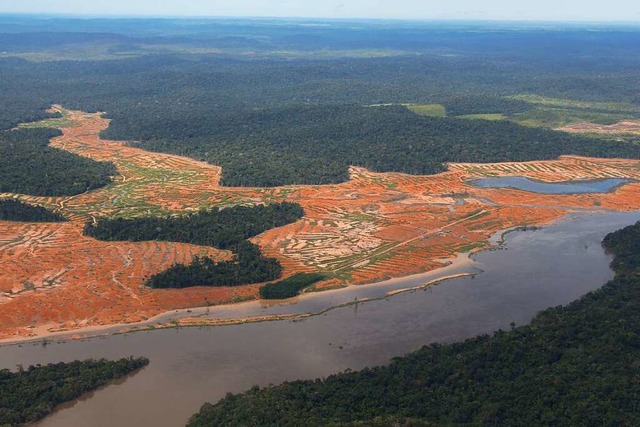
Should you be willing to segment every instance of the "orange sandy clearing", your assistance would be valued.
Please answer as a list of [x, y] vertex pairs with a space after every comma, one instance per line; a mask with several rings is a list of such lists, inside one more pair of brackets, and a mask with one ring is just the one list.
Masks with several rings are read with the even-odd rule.
[[640, 121], [623, 121], [609, 125], [601, 125], [587, 122], [583, 122], [567, 125], [556, 130], [572, 133], [582, 133], [605, 134], [614, 135], [618, 134], [635, 135], [640, 135]]
[[639, 161], [564, 157], [554, 161], [484, 164], [450, 164], [448, 172], [432, 176], [413, 176], [397, 173], [373, 173], [361, 168], [351, 167], [351, 181], [342, 184], [318, 186], [291, 186], [267, 189], [219, 187], [220, 168], [183, 157], [143, 151], [119, 141], [103, 141], [97, 135], [110, 123], [100, 115], [61, 110], [75, 126], [63, 129], [63, 136], [53, 139], [51, 145], [98, 160], [113, 161], [120, 175], [106, 188], [72, 197], [39, 197], [11, 194], [2, 195], [50, 207], [72, 220], [68, 223], [42, 224], [0, 222], [0, 261], [4, 270], [0, 281], [0, 336], [33, 335], [45, 325], [49, 331], [139, 321], [168, 310], [232, 302], [256, 297], [259, 285], [230, 288], [195, 287], [183, 290], [152, 290], [142, 286], [146, 277], [161, 271], [175, 262], [187, 263], [195, 255], [205, 254], [227, 260], [231, 253], [193, 245], [157, 242], [101, 242], [82, 236], [83, 223], [98, 216], [134, 216], [167, 214], [212, 207], [288, 200], [302, 204], [306, 216], [296, 223], [268, 231], [253, 239], [268, 255], [279, 258], [287, 275], [302, 271], [322, 271], [336, 276], [316, 286], [322, 288], [365, 283], [427, 271], [444, 265], [442, 260], [460, 253], [488, 247], [487, 239], [496, 231], [514, 226], [547, 224], [573, 211], [640, 210], [640, 183], [627, 184], [608, 194], [546, 195], [507, 189], [480, 189], [466, 184], [466, 180], [486, 176], [523, 176], [548, 181], [619, 177], [640, 179]]

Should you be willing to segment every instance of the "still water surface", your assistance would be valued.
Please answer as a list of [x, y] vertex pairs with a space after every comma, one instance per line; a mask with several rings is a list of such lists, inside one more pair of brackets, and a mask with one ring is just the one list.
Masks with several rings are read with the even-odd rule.
[[[385, 363], [392, 357], [404, 354], [430, 342], [450, 342], [501, 328], [507, 329], [512, 321], [519, 325], [526, 323], [538, 311], [547, 307], [567, 303], [600, 286], [614, 276], [608, 267], [611, 258], [603, 252], [600, 242], [607, 233], [640, 220], [640, 212], [587, 215], [540, 230], [510, 233], [506, 237], [506, 250], [489, 251], [474, 255], [472, 269], [485, 271], [474, 277], [453, 279], [425, 289], [331, 310], [318, 316], [296, 321], [278, 321], [220, 327], [175, 329], [143, 332], [72, 342], [43, 345], [25, 344], [0, 348], [0, 367], [14, 368], [18, 362], [25, 365], [94, 357], [116, 358], [132, 355], [144, 355], [151, 359], [150, 365], [123, 383], [110, 386], [97, 392], [89, 399], [77, 402], [42, 421], [41, 426], [181, 426], [206, 401], [215, 401], [229, 392], [240, 392], [254, 385], [276, 384], [286, 380], [321, 377], [349, 368], [354, 369]], [[318, 301], [335, 298], [332, 293], [314, 295]]]
[[552, 183], [533, 180], [523, 177], [491, 177], [472, 180], [469, 182], [474, 186], [481, 188], [513, 188], [531, 192], [547, 194], [570, 194], [593, 193], [606, 193], [625, 183], [633, 182], [631, 180], [618, 178], [595, 180], [578, 180]]

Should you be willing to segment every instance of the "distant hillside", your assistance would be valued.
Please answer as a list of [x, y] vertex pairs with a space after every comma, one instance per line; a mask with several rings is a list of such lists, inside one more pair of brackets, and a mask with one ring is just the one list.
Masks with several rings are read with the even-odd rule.
[[[563, 27], [489, 23], [448, 24], [444, 23], [332, 22], [312, 26], [297, 20], [82, 20], [59, 18], [0, 17], [0, 77], [0, 129], [8, 129], [22, 121], [45, 117], [44, 110], [54, 102], [74, 110], [105, 111], [113, 121], [103, 137], [138, 142], [144, 148], [190, 156], [224, 166], [223, 182], [228, 185], [318, 184], [345, 181], [348, 165], [362, 165], [376, 171], [396, 171], [425, 174], [442, 170], [442, 161], [505, 161], [547, 159], [562, 154], [639, 157], [638, 145], [624, 146], [613, 140], [574, 137], [478, 119], [506, 119], [531, 126], [552, 127], [582, 120], [601, 122], [640, 118], [640, 31], [634, 27], [580, 26]], [[439, 105], [447, 112], [447, 118], [415, 117], [398, 104]], [[577, 101], [625, 105], [621, 110], [584, 109]], [[536, 104], [540, 96], [566, 100], [565, 104]], [[370, 105], [394, 105], [388, 108], [366, 108]], [[466, 116], [465, 123], [451, 116]]]
[[[139, 145], [144, 149], [186, 155], [223, 166], [222, 184], [230, 186], [275, 186], [293, 184], [325, 184], [347, 181], [349, 165], [362, 166], [377, 172], [401, 172], [413, 174], [431, 174], [443, 171], [445, 162], [492, 162], [554, 159], [563, 154], [571, 154], [598, 157], [640, 158], [640, 147], [626, 143], [578, 137], [545, 129], [526, 127], [505, 121], [476, 120], [420, 116], [401, 106], [371, 107], [347, 106], [299, 106], [243, 114], [223, 115], [204, 121], [171, 121], [140, 132], [151, 135]], [[114, 121], [114, 129], [108, 131], [108, 136], [125, 131]], [[173, 135], [194, 135], [180, 143]]]

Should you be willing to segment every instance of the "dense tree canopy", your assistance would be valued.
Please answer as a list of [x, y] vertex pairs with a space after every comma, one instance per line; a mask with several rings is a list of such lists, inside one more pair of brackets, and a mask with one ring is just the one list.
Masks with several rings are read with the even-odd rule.
[[326, 278], [324, 275], [316, 273], [299, 273], [282, 280], [264, 285], [259, 289], [260, 297], [264, 299], [284, 299], [296, 296], [304, 289]]
[[616, 255], [613, 264], [617, 276], [603, 287], [566, 306], [548, 309], [537, 315], [529, 325], [448, 345], [429, 345], [407, 356], [394, 359], [391, 365], [331, 376], [323, 380], [292, 382], [262, 389], [256, 387], [244, 394], [227, 396], [215, 405], [207, 404], [189, 422], [190, 426], [272, 425], [285, 426], [299, 425], [300, 419], [309, 425], [447, 425], [460, 424], [483, 425], [636, 425], [640, 423], [638, 360], [640, 339], [640, 222], [606, 237], [604, 245]]
[[[445, 170], [443, 162], [477, 162], [520, 161], [553, 159], [564, 153], [600, 157], [617, 157], [640, 158], [640, 149], [636, 146], [619, 142], [605, 142], [590, 138], [582, 138], [550, 130], [524, 127], [513, 123], [450, 118], [422, 117], [401, 106], [368, 107], [350, 106], [298, 106], [244, 114], [224, 115], [196, 124], [184, 122], [183, 130], [175, 121], [167, 124], [165, 129], [159, 126], [153, 128], [154, 138], [140, 144], [145, 149], [183, 154], [202, 159], [223, 166], [223, 184], [233, 186], [271, 186], [291, 184], [324, 184], [345, 181], [348, 177], [348, 165], [358, 165], [378, 172], [395, 171], [416, 174], [431, 174]], [[185, 144], [176, 143], [171, 135], [195, 135]]]
[[42, 196], [74, 195], [106, 185], [111, 181], [111, 176], [116, 174], [114, 165], [107, 162], [99, 162], [48, 146], [50, 138], [60, 135], [60, 131], [51, 129], [24, 129], [20, 130], [0, 132], [0, 192], [8, 192]]
[[170, 217], [151, 217], [127, 219], [100, 219], [95, 223], [89, 222], [85, 227], [85, 234], [101, 240], [127, 240], [132, 241], [159, 240], [197, 244], [232, 250], [234, 254], [233, 260], [217, 262], [208, 257], [196, 257], [190, 265], [176, 264], [168, 269], [149, 278], [145, 284], [154, 288], [182, 288], [192, 286], [233, 286], [270, 281], [278, 278], [283, 270], [277, 259], [263, 256], [259, 247], [246, 240], [267, 230], [294, 222], [303, 216], [304, 212], [300, 205], [286, 202], [283, 203], [247, 207], [238, 206], [195, 213], [184, 216]]
[[227, 249], [240, 242], [255, 236], [267, 230], [285, 225], [294, 222], [303, 216], [304, 212], [301, 206], [293, 203], [284, 202], [266, 205], [246, 206], [237, 206], [198, 212], [180, 216], [154, 217], [144, 217], [127, 219], [119, 218], [112, 219], [106, 218], [99, 218], [95, 223], [89, 222], [85, 225], [84, 234], [100, 240], [115, 241], [143, 241], [156, 240], [188, 243]]
[[43, 207], [31, 205], [17, 200], [9, 199], [4, 200], [0, 200], [0, 220], [11, 221], [34, 222], [56, 222], [67, 221], [64, 217]]
[[227, 261], [215, 262], [209, 257], [195, 257], [190, 265], [176, 264], [168, 269], [153, 276], [147, 280], [146, 285], [155, 288], [183, 288], [193, 286], [236, 286], [263, 282], [276, 279], [282, 274], [282, 267], [277, 259], [265, 257], [261, 252], [259, 247], [247, 241], [242, 241], [232, 247], [234, 254], [233, 260]]
[[35, 422], [49, 414], [59, 405], [65, 402], [71, 401], [86, 393], [106, 384], [111, 381], [125, 376], [147, 365], [150, 361], [145, 358], [136, 358], [131, 357], [114, 361], [102, 360], [90, 360], [32, 366], [25, 369], [19, 365], [17, 372], [12, 372], [7, 369], [0, 370], [0, 425], [8, 425], [12, 426]]
[[[106, 112], [112, 122], [104, 137], [139, 142], [142, 148], [181, 154], [222, 165], [224, 184], [270, 186], [288, 183], [315, 184], [346, 181], [348, 165], [362, 165], [377, 171], [398, 171], [421, 174], [442, 171], [442, 161], [496, 161], [549, 159], [561, 154], [638, 157], [638, 147], [529, 129], [507, 123], [469, 122], [447, 118], [418, 117], [400, 108], [365, 108], [372, 104], [433, 103], [443, 104], [450, 116], [490, 113], [516, 115], [533, 108], [530, 103], [505, 97], [520, 94], [534, 94], [568, 99], [628, 103], [624, 114], [630, 118], [640, 117], [639, 32], [626, 29], [599, 28], [597, 32], [582, 28], [557, 29], [467, 26], [364, 24], [313, 28], [295, 23], [225, 22], [139, 21], [94, 21], [56, 20], [24, 23], [14, 20], [6, 25], [12, 34], [0, 34], [0, 50], [16, 57], [0, 58], [0, 127], [9, 128], [22, 121], [40, 118], [51, 103], [61, 103], [67, 108]], [[196, 53], [203, 49], [223, 50], [215, 55]], [[101, 51], [99, 62], [86, 52]], [[30, 62], [24, 59], [59, 59], [54, 61]]]

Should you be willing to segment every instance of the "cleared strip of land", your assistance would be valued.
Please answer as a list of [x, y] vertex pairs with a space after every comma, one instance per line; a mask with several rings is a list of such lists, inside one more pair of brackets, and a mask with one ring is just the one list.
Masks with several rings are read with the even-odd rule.
[[0, 222], [0, 262], [4, 268], [0, 283], [0, 337], [33, 336], [53, 331], [140, 321], [169, 310], [242, 301], [257, 298], [259, 284], [224, 289], [197, 287], [180, 290], [152, 290], [143, 286], [145, 279], [177, 262], [188, 263], [193, 256], [206, 254], [221, 260], [229, 258], [231, 253], [194, 245], [159, 242], [100, 242], [82, 235], [84, 223], [98, 217], [131, 217], [180, 213], [206, 208], [288, 201], [302, 204], [306, 215], [295, 223], [267, 231], [252, 239], [267, 255], [280, 259], [287, 277], [299, 272], [319, 272], [331, 277], [315, 286], [319, 289], [366, 283], [433, 270], [458, 253], [489, 248], [488, 238], [496, 231], [517, 226], [548, 224], [571, 212], [611, 210], [624, 211], [640, 209], [640, 183], [626, 184], [607, 194], [547, 195], [508, 189], [482, 189], [466, 184], [469, 179], [492, 176], [521, 176], [555, 182], [576, 179], [625, 178], [640, 180], [640, 163], [636, 160], [587, 158], [566, 156], [553, 161], [483, 164], [450, 164], [447, 172], [431, 176], [414, 176], [397, 173], [375, 173], [352, 166], [350, 181], [335, 185], [264, 188], [242, 188], [220, 187], [220, 167], [178, 156], [144, 151], [120, 141], [101, 140], [98, 133], [110, 124], [102, 115], [56, 109], [64, 112], [64, 119], [47, 121], [47, 126], [60, 126], [64, 135], [53, 139], [50, 145], [97, 160], [111, 160], [119, 173], [111, 185], [72, 197], [36, 197], [17, 194], [0, 194], [0, 198], [13, 198], [51, 208], [71, 221], [52, 224]]

